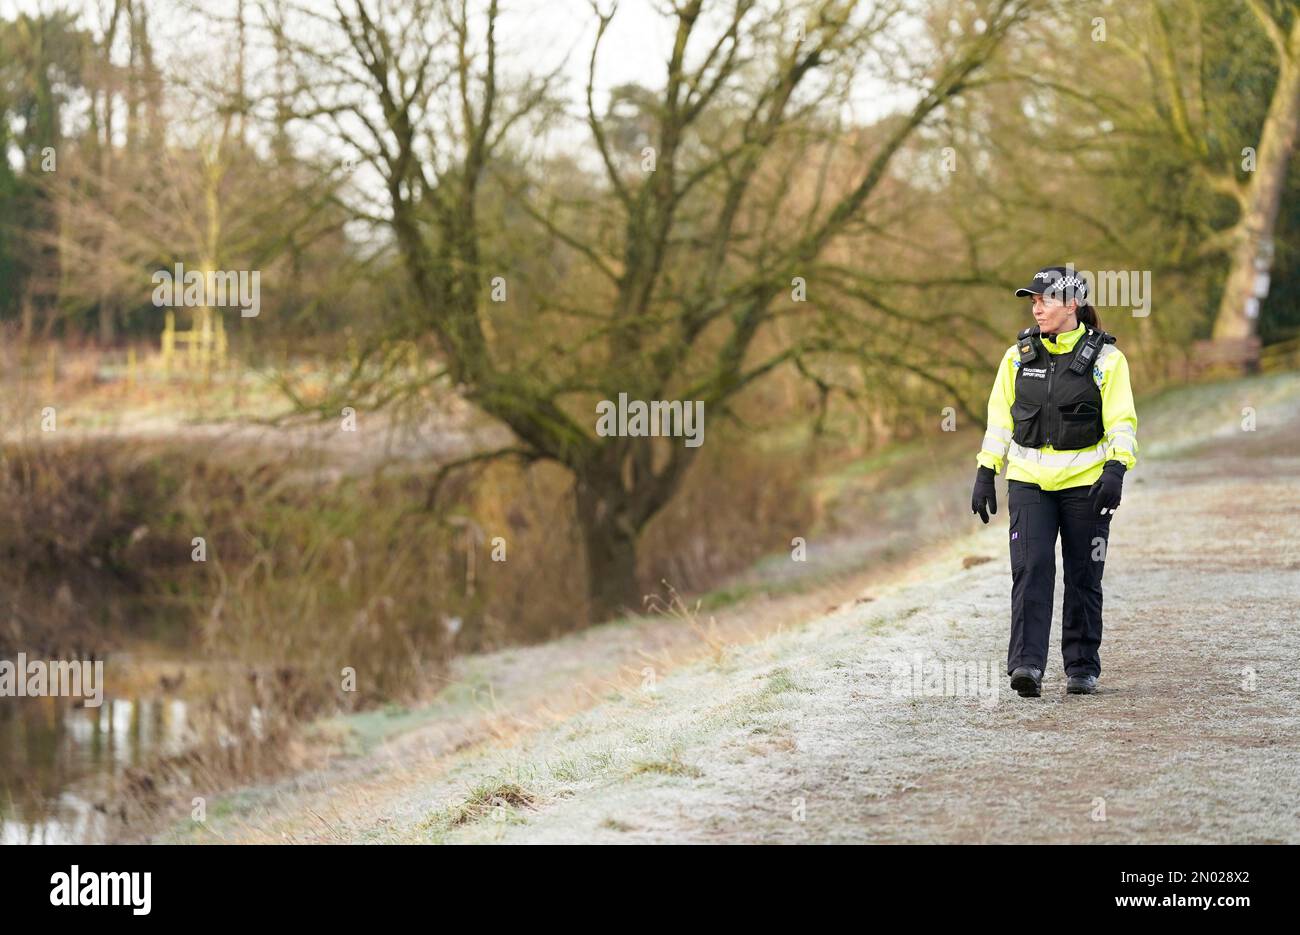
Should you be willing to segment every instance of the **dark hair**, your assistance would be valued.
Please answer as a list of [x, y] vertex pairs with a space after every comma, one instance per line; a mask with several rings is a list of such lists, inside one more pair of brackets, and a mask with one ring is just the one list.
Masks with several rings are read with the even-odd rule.
[[[1089, 304], [1084, 303], [1076, 306], [1076, 316], [1078, 321], [1091, 327], [1101, 330], [1099, 318], [1095, 308]], [[1031, 301], [1031, 310], [1032, 308], [1032, 299]]]

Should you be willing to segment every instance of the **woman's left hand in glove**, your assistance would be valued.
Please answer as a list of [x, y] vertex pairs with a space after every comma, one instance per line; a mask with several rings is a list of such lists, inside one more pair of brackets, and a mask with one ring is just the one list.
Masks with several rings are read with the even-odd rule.
[[1102, 474], [1092, 486], [1089, 493], [1090, 501], [1093, 511], [1101, 515], [1114, 514], [1121, 501], [1123, 480], [1126, 469], [1124, 463], [1114, 460], [1108, 460], [1104, 466]]

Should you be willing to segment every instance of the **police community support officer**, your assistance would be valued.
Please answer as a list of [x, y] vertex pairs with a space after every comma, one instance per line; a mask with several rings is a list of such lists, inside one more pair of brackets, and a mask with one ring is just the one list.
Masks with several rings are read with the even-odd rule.
[[1012, 622], [1007, 664], [1012, 688], [1024, 697], [1039, 697], [1048, 651], [1055, 578], [1055, 541], [1060, 532], [1065, 586], [1061, 644], [1069, 694], [1090, 694], [1096, 691], [1102, 630], [1102, 577], [1111, 516], [1120, 503], [1124, 473], [1137, 462], [1136, 417], [1126, 357], [1100, 327], [1095, 310], [1087, 302], [1087, 284], [1065, 266], [1042, 268], [1016, 296], [1031, 296], [1036, 326], [1025, 329], [1003, 357], [988, 405], [988, 424], [980, 452], [971, 508], [987, 523], [989, 512], [996, 513], [994, 478], [1006, 461], [1010, 510], [1010, 553], [1012, 573]]

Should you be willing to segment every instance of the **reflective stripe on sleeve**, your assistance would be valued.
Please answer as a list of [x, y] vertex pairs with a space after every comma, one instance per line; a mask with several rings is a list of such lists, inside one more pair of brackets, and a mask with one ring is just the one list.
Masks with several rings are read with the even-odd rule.
[[1137, 444], [1135, 436], [1131, 434], [1118, 433], [1110, 437], [1109, 442], [1109, 447], [1115, 447], [1122, 448], [1127, 451], [1136, 452], [1137, 448]]
[[982, 442], [982, 450], [1001, 458], [1006, 456], [1012, 437], [1011, 431], [997, 427], [988, 427]]

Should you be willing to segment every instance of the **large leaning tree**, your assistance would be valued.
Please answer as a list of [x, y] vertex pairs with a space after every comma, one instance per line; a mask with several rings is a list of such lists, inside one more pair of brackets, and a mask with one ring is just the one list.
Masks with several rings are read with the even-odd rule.
[[[1197, 258], [1227, 258], [1227, 271], [1210, 333], [1232, 359], [1252, 368], [1258, 361], [1258, 315], [1265, 277], [1273, 262], [1273, 237], [1300, 128], [1300, 0], [1249, 0], [1240, 6], [1201, 0], [1149, 0], [1128, 10], [1146, 19], [1147, 29], [1130, 42], [1113, 35], [1110, 43], [1133, 60], [1147, 77], [1147, 93], [1127, 99], [1123, 118], [1152, 141], [1160, 141], [1179, 166], [1193, 173], [1209, 192], [1228, 198], [1230, 220], [1198, 243]], [[1268, 52], [1247, 61], [1255, 37], [1243, 33], [1258, 28], [1267, 39]], [[1256, 92], [1266, 105], [1261, 119], [1241, 97]], [[1233, 30], [1233, 43], [1223, 43], [1225, 23]], [[1260, 86], [1260, 71], [1274, 73]]]
[[1213, 339], [1220, 341], [1239, 340], [1255, 336], [1258, 310], [1256, 281], [1260, 273], [1267, 273], [1273, 260], [1272, 239], [1300, 126], [1300, 2], [1293, 0], [1249, 0], [1248, 5], [1271, 41], [1277, 57], [1277, 76], [1258, 142], [1257, 164], [1245, 181], [1228, 187], [1240, 207], [1238, 219], [1225, 237], [1231, 266], [1213, 328]]
[[[892, 352], [852, 325], [827, 276], [824, 300], [816, 298], [820, 273], [832, 269], [837, 240], [862, 231], [876, 200], [889, 190], [895, 159], [918, 129], [956, 98], [1036, 5], [1034, 0], [961, 0], [946, 5], [836, 0], [675, 0], [655, 5], [672, 36], [657, 86], [601, 91], [602, 53], [618, 12], [613, 4], [593, 2], [580, 79], [565, 85], [566, 68], [521, 74], [504, 67], [499, 0], [336, 0], [328, 14], [282, 2], [264, 6], [269, 27], [295, 75], [285, 107], [347, 148], [381, 181], [383, 191], [355, 206], [357, 217], [387, 224], [409, 281], [415, 311], [384, 330], [385, 343], [434, 335], [445, 373], [469, 401], [511, 429], [513, 443], [475, 456], [557, 461], [573, 475], [576, 516], [584, 536], [591, 615], [599, 619], [640, 604], [636, 568], [638, 534], [674, 494], [699, 450], [672, 439], [597, 435], [595, 404], [601, 400], [701, 400], [708, 417], [724, 412], [742, 391], [783, 365], [809, 374], [818, 355], [856, 354], [888, 367]], [[529, 147], [547, 122], [569, 118], [586, 139], [562, 156]], [[843, 115], [865, 92], [900, 101], [889, 113], [877, 109], [869, 126], [845, 127]], [[947, 21], [940, 46], [921, 38], [938, 9]]]

